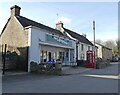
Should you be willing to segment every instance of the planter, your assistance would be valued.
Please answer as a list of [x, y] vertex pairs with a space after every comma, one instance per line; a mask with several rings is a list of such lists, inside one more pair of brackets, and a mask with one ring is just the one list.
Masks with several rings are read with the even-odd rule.
[[62, 63], [58, 62], [60, 63], [55, 63], [55, 70], [57, 71], [61, 71], [62, 69]]

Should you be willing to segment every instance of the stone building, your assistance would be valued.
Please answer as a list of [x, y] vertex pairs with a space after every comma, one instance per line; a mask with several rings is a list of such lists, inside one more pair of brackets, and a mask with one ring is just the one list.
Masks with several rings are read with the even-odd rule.
[[94, 44], [98, 47], [97, 52], [97, 56], [98, 58], [102, 58], [104, 60], [108, 60], [106, 59], [112, 60], [112, 49], [109, 48], [104, 46], [105, 45], [98, 44], [100, 43], [96, 43]]

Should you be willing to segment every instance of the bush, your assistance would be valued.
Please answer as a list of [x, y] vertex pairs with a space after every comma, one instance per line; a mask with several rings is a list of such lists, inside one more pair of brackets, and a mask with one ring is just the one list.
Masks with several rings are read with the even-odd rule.
[[110, 60], [104, 60], [100, 58], [97, 58], [96, 61], [96, 69], [98, 69], [106, 67], [110, 65]]
[[87, 60], [77, 60], [77, 66], [85, 67], [86, 61]]
[[[47, 64], [46, 62], [46, 67], [44, 67], [44, 64], [40, 63], [42, 64], [37, 64], [36, 62], [32, 61], [30, 63], [30, 72], [35, 73], [43, 74], [52, 75], [61, 75], [61, 70], [59, 69], [53, 69], [52, 66], [49, 66], [53, 64]], [[51, 67], [51, 68], [50, 69], [50, 67]]]
[[36, 62], [32, 61], [30, 63], [30, 72], [38, 72], [38, 66]]

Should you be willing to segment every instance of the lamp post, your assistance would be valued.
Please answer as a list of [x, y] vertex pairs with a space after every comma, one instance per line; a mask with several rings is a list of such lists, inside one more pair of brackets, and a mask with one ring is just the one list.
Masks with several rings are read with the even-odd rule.
[[94, 69], [96, 67], [95, 58], [95, 21], [93, 21], [93, 31], [94, 43]]

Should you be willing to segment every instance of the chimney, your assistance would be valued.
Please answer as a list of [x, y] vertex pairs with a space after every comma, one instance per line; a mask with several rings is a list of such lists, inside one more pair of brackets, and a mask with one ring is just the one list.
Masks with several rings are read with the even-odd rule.
[[11, 10], [11, 16], [19, 16], [20, 14], [20, 10], [21, 8], [19, 6], [15, 5], [10, 8]]
[[62, 21], [59, 21], [56, 25], [56, 29], [59, 30], [61, 30], [63, 28], [63, 24]]
[[86, 34], [84, 33], [82, 33], [82, 37], [83, 35], [86, 39]]

